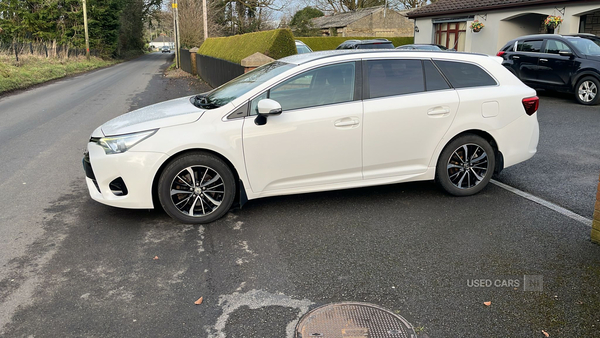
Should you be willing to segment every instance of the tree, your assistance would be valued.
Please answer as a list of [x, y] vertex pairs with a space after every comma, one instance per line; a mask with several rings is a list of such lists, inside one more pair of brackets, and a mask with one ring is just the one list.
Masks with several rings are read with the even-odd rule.
[[313, 36], [318, 35], [318, 30], [313, 27], [311, 19], [318, 17], [324, 16], [323, 12], [313, 7], [307, 6], [300, 10], [295, 13], [290, 22], [289, 25], [292, 29], [295, 36]]
[[425, 5], [436, 2], [438, 0], [393, 0], [392, 4], [395, 8], [400, 9], [412, 9], [424, 6]]
[[[71, 48], [84, 48], [85, 44], [82, 5], [81, 0], [0, 0], [0, 27], [3, 31], [0, 35], [0, 40], [17, 44], [33, 42], [41, 42], [51, 45], [65, 45]], [[144, 22], [160, 8], [163, 0], [87, 0], [90, 48], [102, 50], [104, 55], [121, 55], [129, 50], [139, 52], [144, 46]]]
[[385, 0], [320, 0], [314, 0], [314, 7], [318, 9], [326, 12], [341, 13], [350, 11], [354, 11], [359, 9], [377, 6], [385, 5]]

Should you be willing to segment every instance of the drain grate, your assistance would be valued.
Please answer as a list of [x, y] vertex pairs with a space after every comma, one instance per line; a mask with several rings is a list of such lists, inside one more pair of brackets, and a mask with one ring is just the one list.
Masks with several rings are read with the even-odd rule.
[[415, 338], [416, 334], [411, 324], [407, 322], [404, 318], [378, 306], [366, 303], [350, 302], [325, 305], [309, 312], [302, 317], [297, 326], [295, 336], [297, 338], [308, 338], [312, 337], [335, 338]]

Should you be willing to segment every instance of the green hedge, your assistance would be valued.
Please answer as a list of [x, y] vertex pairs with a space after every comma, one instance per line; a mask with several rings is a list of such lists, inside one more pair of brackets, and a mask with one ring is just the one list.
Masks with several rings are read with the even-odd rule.
[[240, 64], [241, 60], [257, 52], [262, 53], [272, 58], [277, 59], [297, 53], [292, 32], [288, 29], [278, 29], [276, 30], [266, 31], [226, 37], [208, 38], [202, 45], [196, 53], [226, 60]]
[[314, 51], [333, 50], [339, 45], [343, 42], [347, 40], [359, 40], [378, 39], [385, 38], [391, 41], [395, 47], [402, 45], [414, 43], [414, 37], [296, 37], [296, 39], [303, 42], [307, 45]]

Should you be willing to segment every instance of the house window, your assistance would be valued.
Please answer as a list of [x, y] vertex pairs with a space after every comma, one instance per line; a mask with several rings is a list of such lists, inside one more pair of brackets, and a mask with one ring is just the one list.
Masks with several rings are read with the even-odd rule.
[[441, 23], [435, 24], [435, 43], [446, 47], [450, 49], [454, 49], [458, 51], [465, 51], [465, 40], [467, 23], [466, 22], [459, 22]]

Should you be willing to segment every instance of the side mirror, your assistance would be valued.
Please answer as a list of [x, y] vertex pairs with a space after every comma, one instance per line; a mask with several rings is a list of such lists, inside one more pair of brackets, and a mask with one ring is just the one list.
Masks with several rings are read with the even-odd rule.
[[560, 50], [562, 51], [559, 51], [559, 55], [562, 56], [569, 57], [573, 56], [573, 53], [569, 51], [564, 50]]
[[278, 115], [282, 113], [282, 109], [280, 104], [277, 101], [269, 99], [264, 99], [259, 101], [257, 105], [258, 111], [258, 115], [255, 120], [255, 124], [262, 125], [266, 124], [268, 116]]

